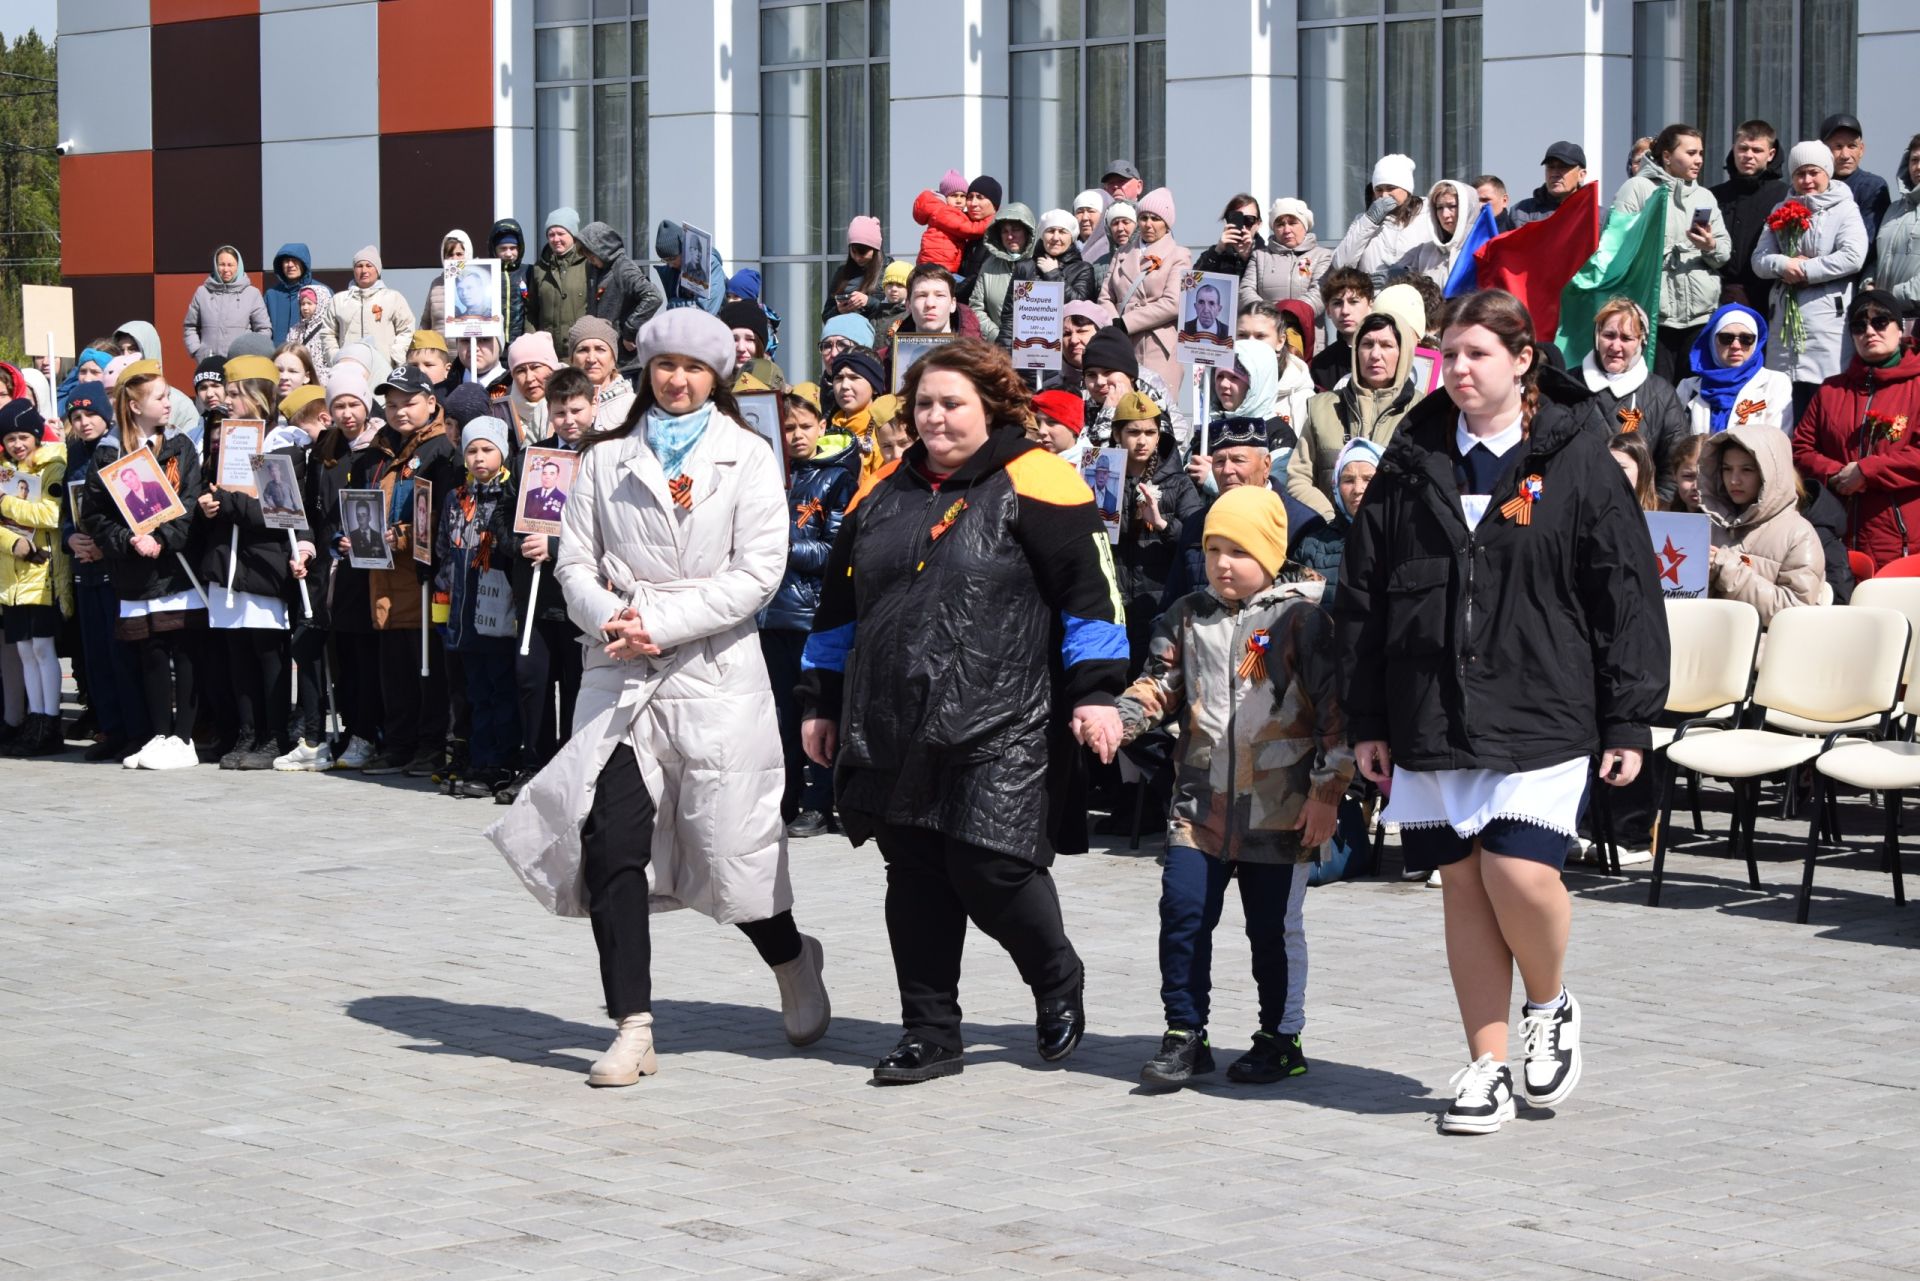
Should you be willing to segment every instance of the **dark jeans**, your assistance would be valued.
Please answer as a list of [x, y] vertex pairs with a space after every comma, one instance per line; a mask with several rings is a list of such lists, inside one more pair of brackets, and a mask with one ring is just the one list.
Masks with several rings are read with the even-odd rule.
[[1007, 951], [1037, 1001], [1075, 997], [1084, 980], [1084, 966], [1065, 934], [1056, 886], [1047, 869], [1017, 857], [971, 845], [929, 829], [880, 824], [876, 835], [887, 869], [886, 919], [900, 993], [904, 1029], [932, 1044], [957, 1051], [961, 1049], [958, 985], [968, 920]]
[[[568, 620], [535, 619], [527, 654], [516, 658], [515, 668], [520, 726], [526, 766], [533, 769], [551, 759], [570, 736], [582, 672], [583, 654], [577, 631]], [[558, 719], [556, 723], [554, 689], [558, 685]]]
[[801, 656], [809, 633], [788, 629], [761, 630], [760, 640], [773, 694], [785, 760], [786, 780], [782, 803], [782, 816], [789, 821], [800, 811], [830, 813], [833, 807], [832, 772], [808, 762], [801, 747], [800, 710], [794, 691], [801, 674]]
[[329, 673], [327, 659], [329, 634], [321, 628], [296, 624], [290, 642], [290, 657], [294, 666], [295, 710], [294, 734], [312, 746], [325, 742], [328, 735], [326, 688]]
[[1673, 384], [1691, 375], [1690, 354], [1692, 346], [1704, 328], [1704, 324], [1678, 328], [1662, 324], [1657, 327], [1654, 373]]
[[417, 628], [378, 631], [379, 682], [386, 717], [382, 750], [406, 761], [421, 753], [439, 753], [444, 749], [448, 722], [448, 662], [437, 628], [429, 630], [429, 675], [420, 675], [421, 640]]
[[237, 733], [253, 736], [260, 747], [272, 744], [284, 736], [291, 697], [287, 659], [288, 632], [263, 628], [224, 629], [218, 634], [225, 647], [225, 659], [234, 703]]
[[1260, 1030], [1290, 1035], [1303, 1029], [1307, 960], [1302, 911], [1308, 877], [1305, 864], [1257, 864], [1216, 859], [1192, 847], [1168, 846], [1162, 877], [1159, 950], [1167, 1027], [1205, 1031], [1210, 1009], [1212, 934], [1221, 917], [1228, 880], [1238, 878], [1259, 1001]]
[[118, 616], [118, 599], [110, 583], [76, 584], [77, 609], [89, 676], [87, 692], [99, 730], [110, 737], [142, 746], [152, 736], [136, 654], [132, 645], [114, 638], [114, 626]]
[[145, 639], [134, 643], [140, 668], [148, 719], [154, 734], [174, 736], [191, 745], [198, 707], [195, 679], [195, 651], [203, 637], [187, 630], [152, 634]]
[[[630, 747], [623, 743], [614, 750], [598, 779], [593, 801], [581, 833], [582, 869], [608, 1013], [615, 1020], [651, 1010], [651, 947], [647, 876], [655, 808]], [[773, 917], [737, 925], [770, 968], [790, 961], [801, 955], [801, 940], [790, 910]]]
[[516, 652], [511, 649], [463, 651], [460, 655], [466, 683], [467, 702], [470, 710], [469, 762], [476, 769], [501, 769], [511, 764], [520, 747], [519, 708], [507, 695], [514, 686]]
[[331, 673], [340, 712], [348, 739], [358, 737], [370, 744], [378, 745], [381, 733], [383, 704], [379, 632], [338, 632], [333, 634]]

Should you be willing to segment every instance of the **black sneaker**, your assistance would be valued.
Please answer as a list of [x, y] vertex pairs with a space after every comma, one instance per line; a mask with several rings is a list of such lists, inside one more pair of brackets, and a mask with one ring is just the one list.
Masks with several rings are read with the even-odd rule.
[[1249, 1084], [1265, 1084], [1305, 1074], [1308, 1070], [1298, 1034], [1282, 1035], [1262, 1030], [1254, 1034], [1252, 1048], [1229, 1066], [1227, 1076], [1230, 1081]]
[[1151, 1089], [1172, 1090], [1187, 1084], [1194, 1076], [1214, 1072], [1215, 1064], [1210, 1047], [1203, 1033], [1177, 1028], [1168, 1030], [1163, 1036], [1158, 1055], [1143, 1066], [1140, 1075], [1142, 1085]]
[[497, 790], [509, 782], [510, 776], [505, 769], [483, 768], [471, 769], [457, 779], [449, 782], [449, 794], [461, 798], [487, 799], [493, 797]]
[[240, 761], [255, 749], [252, 732], [242, 731], [235, 740], [231, 748], [218, 758], [218, 767], [223, 770], [236, 770], [241, 768]]
[[430, 778], [444, 783], [456, 777], [446, 764], [444, 750], [424, 749], [415, 752], [404, 767], [404, 773], [411, 778]]
[[524, 770], [513, 776], [511, 780], [498, 787], [493, 794], [495, 804], [512, 805], [520, 793], [533, 777], [533, 772]]
[[248, 751], [238, 754], [234, 769], [244, 771], [260, 771], [271, 770], [275, 759], [279, 752], [272, 740], [257, 741]]
[[89, 763], [97, 763], [122, 760], [138, 748], [138, 744], [131, 744], [125, 739], [106, 739], [94, 744], [87, 749], [83, 756], [83, 760]]
[[872, 1078], [876, 1084], [912, 1084], [961, 1073], [964, 1065], [963, 1052], [934, 1045], [911, 1033], [906, 1033], [894, 1050], [875, 1065]]
[[1568, 991], [1564, 1004], [1556, 1011], [1532, 1013], [1523, 1008], [1520, 1028], [1524, 1058], [1521, 1083], [1524, 1096], [1530, 1105], [1550, 1107], [1564, 1100], [1578, 1084], [1582, 1069], [1580, 1038], [1580, 1006]]
[[360, 771], [367, 775], [398, 775], [406, 772], [407, 761], [397, 754], [383, 751], [372, 757]]
[[1510, 1070], [1505, 1063], [1496, 1063], [1491, 1054], [1486, 1054], [1453, 1075], [1448, 1084], [1457, 1090], [1456, 1098], [1441, 1119], [1440, 1129], [1443, 1133], [1466, 1134], [1494, 1133], [1517, 1114]]
[[807, 810], [799, 813], [787, 827], [787, 834], [790, 838], [801, 839], [823, 835], [830, 830], [830, 821], [828, 815], [820, 811]]

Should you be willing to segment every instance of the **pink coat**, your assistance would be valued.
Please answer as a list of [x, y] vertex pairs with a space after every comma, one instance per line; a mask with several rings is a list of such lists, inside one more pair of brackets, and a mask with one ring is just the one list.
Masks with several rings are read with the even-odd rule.
[[1183, 371], [1177, 353], [1176, 338], [1183, 281], [1192, 268], [1190, 251], [1172, 241], [1169, 235], [1151, 245], [1133, 244], [1119, 253], [1112, 261], [1101, 294], [1131, 336], [1139, 365], [1156, 373], [1176, 395], [1183, 384]]

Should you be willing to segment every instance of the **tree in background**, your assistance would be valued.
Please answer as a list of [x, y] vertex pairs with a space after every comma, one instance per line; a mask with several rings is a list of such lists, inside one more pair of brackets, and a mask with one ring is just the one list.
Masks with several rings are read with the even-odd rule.
[[58, 284], [60, 280], [59, 207], [59, 166], [55, 151], [58, 127], [55, 48], [33, 31], [10, 41], [0, 31], [0, 359], [22, 364], [21, 284]]

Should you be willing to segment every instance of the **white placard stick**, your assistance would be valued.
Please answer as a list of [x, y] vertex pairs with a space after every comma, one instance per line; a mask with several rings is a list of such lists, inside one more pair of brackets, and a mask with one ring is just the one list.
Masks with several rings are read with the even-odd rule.
[[229, 566], [225, 584], [226, 605], [230, 610], [234, 604], [233, 580], [237, 569], [238, 535], [238, 528], [236, 524], [230, 530]]
[[535, 562], [533, 567], [532, 582], [527, 602], [525, 619], [519, 652], [520, 656], [528, 656], [530, 649], [531, 638], [534, 628], [535, 604], [537, 600], [542, 562]]
[[[313, 615], [307, 581], [305, 577], [296, 578], [299, 587], [304, 617], [311, 619]], [[292, 558], [296, 563], [299, 559], [299, 551], [298, 542], [294, 531], [290, 529], [286, 531]]]

